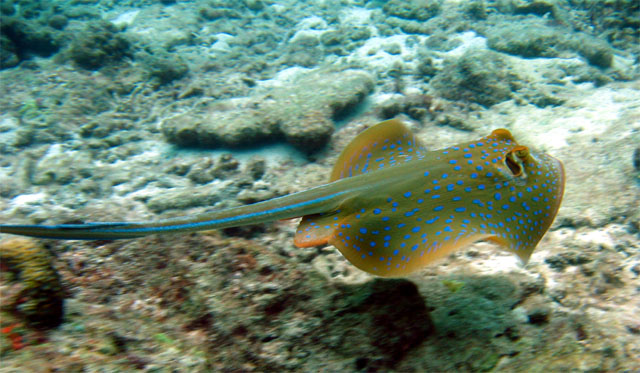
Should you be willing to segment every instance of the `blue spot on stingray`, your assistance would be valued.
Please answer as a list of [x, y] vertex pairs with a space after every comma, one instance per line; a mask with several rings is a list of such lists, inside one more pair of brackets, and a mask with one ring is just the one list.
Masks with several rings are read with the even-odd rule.
[[412, 193], [410, 191], [405, 193], [404, 192], [404, 197], [406, 198], [410, 197]]
[[499, 193], [495, 193], [494, 195], [494, 199], [496, 200], [500, 200], [501, 198], [501, 194]]
[[484, 190], [485, 189], [485, 185], [483, 184], [479, 184], [477, 188], [480, 190]]
[[454, 210], [457, 212], [462, 212], [466, 211], [466, 208], [464, 207], [459, 207]]
[[455, 160], [450, 160], [449, 163], [451, 164], [455, 164], [458, 162]]
[[393, 255], [398, 255], [399, 254], [399, 250], [397, 249], [396, 248], [393, 252]]
[[360, 233], [365, 234], [367, 233], [367, 229], [363, 227], [359, 229]]
[[469, 176], [473, 179], [474, 179], [478, 177], [478, 174], [477, 173], [473, 173]]
[[437, 206], [432, 210], [435, 211], [440, 211], [444, 209], [444, 206]]
[[379, 208], [375, 208], [373, 211], [374, 215], [375, 213], [376, 215], [381, 213], [381, 210]]
[[440, 195], [434, 195], [433, 194], [432, 199], [435, 199], [440, 198]]
[[371, 240], [370, 245], [371, 247], [375, 247], [376, 246], [376, 242], [372, 241]]
[[421, 227], [417, 226], [412, 228], [412, 232], [416, 233], [420, 231], [421, 229]]

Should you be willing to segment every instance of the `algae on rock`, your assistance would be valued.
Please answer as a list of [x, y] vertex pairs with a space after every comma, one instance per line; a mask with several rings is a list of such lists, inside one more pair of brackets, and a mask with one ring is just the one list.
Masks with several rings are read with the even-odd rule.
[[346, 70], [339, 72], [318, 70], [302, 75], [293, 80], [288, 86], [275, 88], [264, 94], [253, 98], [245, 105], [234, 105], [228, 101], [228, 110], [215, 110], [224, 107], [226, 103], [217, 102], [213, 105], [208, 105], [202, 112], [195, 114], [189, 113], [177, 116], [165, 121], [162, 126], [162, 131], [168, 141], [181, 146], [222, 147], [232, 147], [256, 145], [266, 141], [285, 140], [305, 153], [311, 153], [320, 149], [327, 143], [334, 129], [333, 120], [349, 113], [352, 108], [361, 102], [373, 90], [373, 81], [369, 74], [359, 70]]

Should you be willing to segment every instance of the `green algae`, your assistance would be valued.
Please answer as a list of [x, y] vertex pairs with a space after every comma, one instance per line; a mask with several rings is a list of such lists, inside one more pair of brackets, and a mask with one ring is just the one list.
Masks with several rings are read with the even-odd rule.
[[440, 282], [446, 287], [453, 293], [455, 293], [459, 291], [465, 284], [464, 282], [455, 280], [447, 279], [445, 279]]

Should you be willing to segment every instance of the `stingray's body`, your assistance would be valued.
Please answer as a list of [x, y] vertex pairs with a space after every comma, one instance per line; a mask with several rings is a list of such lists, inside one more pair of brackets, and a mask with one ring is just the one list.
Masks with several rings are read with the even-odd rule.
[[401, 276], [412, 272], [460, 247], [479, 240], [490, 240], [513, 252], [526, 262], [555, 217], [562, 198], [564, 183], [562, 163], [549, 155], [532, 151], [516, 142], [507, 130], [499, 129], [484, 138], [437, 151], [427, 151], [406, 127], [399, 120], [390, 120], [378, 124], [357, 136], [341, 154], [331, 175], [330, 183], [301, 192], [242, 207], [232, 208], [195, 216], [151, 222], [130, 223], [126, 222], [53, 225], [0, 225], [0, 233], [59, 239], [115, 239], [140, 237], [152, 234], [196, 231], [255, 224], [276, 220], [303, 217], [295, 237], [295, 244], [301, 247], [328, 244], [336, 246], [349, 261], [362, 270], [381, 276]]

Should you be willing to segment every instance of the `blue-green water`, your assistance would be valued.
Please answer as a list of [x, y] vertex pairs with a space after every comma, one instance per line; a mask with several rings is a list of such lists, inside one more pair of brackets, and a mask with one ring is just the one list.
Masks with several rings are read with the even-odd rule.
[[351, 266], [333, 247], [295, 248], [295, 220], [212, 232], [112, 241], [11, 241], [12, 236], [0, 233], [0, 357], [3, 371], [337, 371], [447, 372], [454, 371], [635, 371], [640, 369], [640, 293], [640, 172], [637, 159], [640, 152], [640, 6], [637, 1], [417, 1], [22, 1], [2, 0], [0, 10], [0, 224], [54, 224], [90, 221], [135, 221], [161, 219], [249, 204], [324, 184], [339, 153], [358, 133], [382, 120], [398, 117], [432, 150], [483, 137], [496, 128], [508, 128], [520, 142], [562, 160], [567, 178], [563, 203], [552, 226], [526, 265], [488, 243], [475, 243], [405, 279], [379, 280]]

